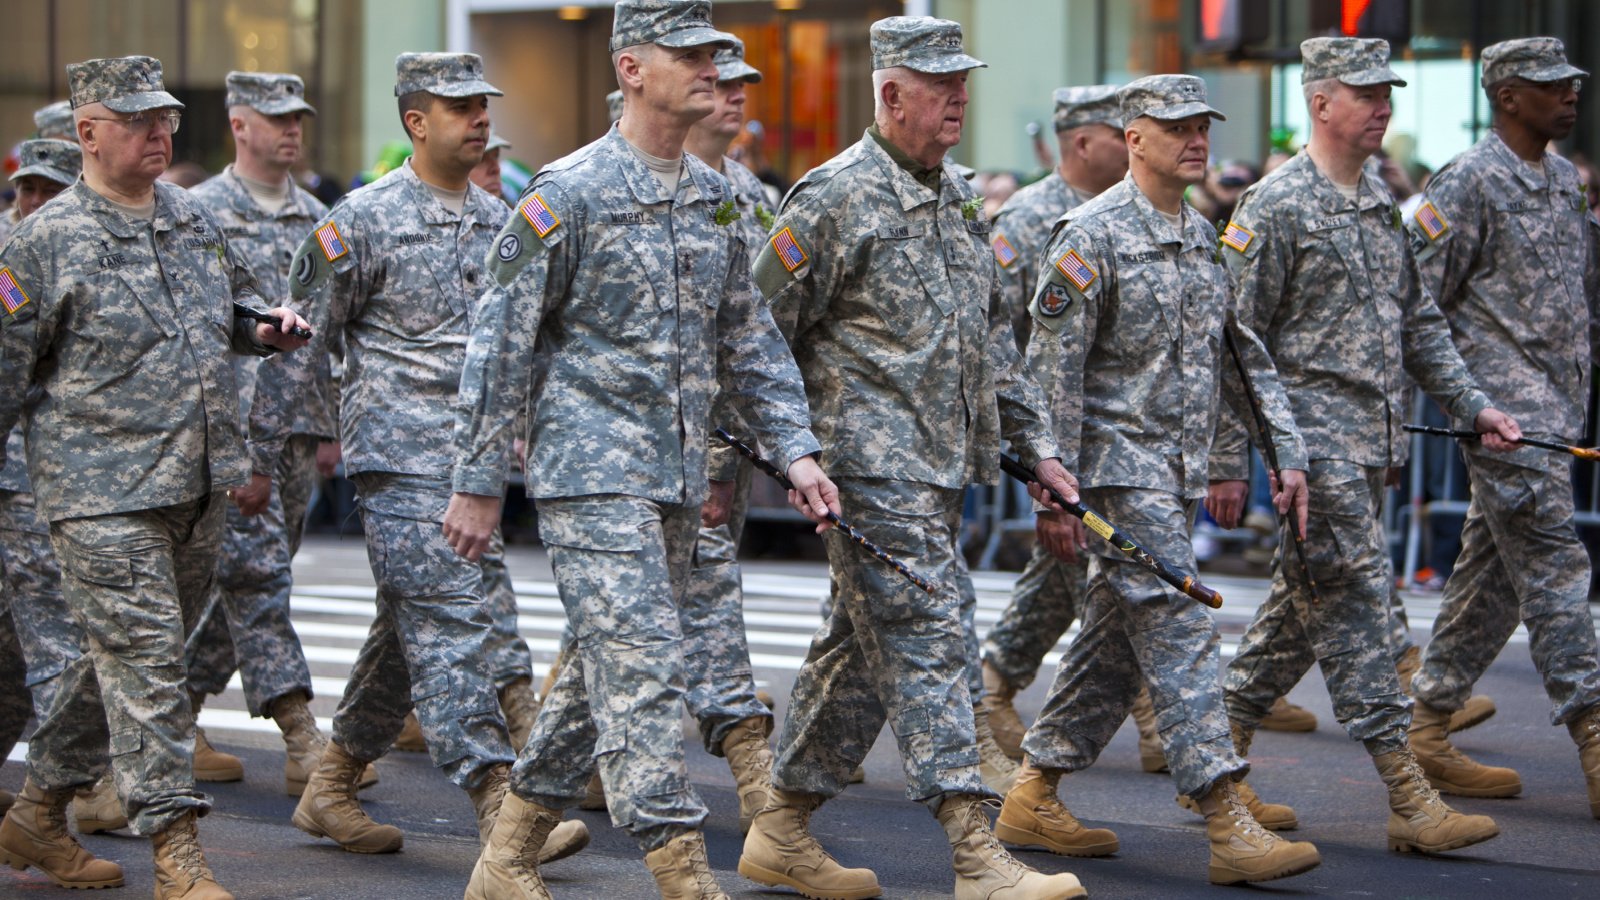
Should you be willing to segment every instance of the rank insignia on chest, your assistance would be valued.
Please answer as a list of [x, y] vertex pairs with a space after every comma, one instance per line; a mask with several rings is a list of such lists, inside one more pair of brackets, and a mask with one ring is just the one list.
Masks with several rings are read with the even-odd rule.
[[1235, 222], [1229, 222], [1219, 236], [1220, 242], [1240, 253], [1245, 253], [1255, 238], [1255, 233]]
[[317, 230], [316, 235], [322, 250], [328, 262], [332, 263], [350, 251], [340, 235], [334, 222], [329, 222]]
[[1075, 250], [1070, 249], [1055, 261], [1055, 267], [1078, 291], [1083, 292], [1095, 281], [1098, 276]]
[[1001, 267], [1008, 268], [1017, 260], [1018, 253], [1003, 234], [997, 234], [992, 242], [992, 246], [996, 260]]
[[794, 236], [791, 229], [786, 227], [770, 238], [771, 245], [788, 272], [793, 273], [808, 262], [808, 256]]
[[29, 303], [30, 299], [17, 281], [11, 270], [7, 268], [0, 268], [0, 302], [8, 314], [13, 314]]
[[519, 207], [519, 211], [528, 222], [539, 238], [544, 239], [560, 224], [560, 220], [553, 212], [539, 194], [535, 193], [529, 196]]
[[1416, 221], [1430, 241], [1435, 241], [1451, 227], [1430, 201], [1423, 203], [1417, 210], [1415, 214]]

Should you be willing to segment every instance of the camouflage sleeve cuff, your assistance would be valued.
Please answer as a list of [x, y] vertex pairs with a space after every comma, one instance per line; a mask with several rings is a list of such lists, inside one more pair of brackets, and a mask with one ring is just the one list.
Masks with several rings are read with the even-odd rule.
[[808, 428], [799, 432], [785, 440], [781, 449], [781, 459], [774, 461], [786, 475], [793, 463], [804, 457], [821, 452], [821, 446]]
[[250, 461], [252, 472], [271, 476], [276, 470], [278, 460], [281, 456], [284, 440], [279, 438], [260, 440], [251, 440], [247, 442], [247, 453]]
[[1475, 421], [1479, 414], [1493, 405], [1489, 398], [1480, 390], [1475, 388], [1465, 392], [1452, 404], [1451, 415], [1459, 423], [1463, 423], [1466, 429], [1475, 429]]
[[1286, 440], [1280, 437], [1277, 443], [1277, 452], [1280, 469], [1308, 471], [1309, 467], [1308, 455], [1303, 440], [1296, 434], [1290, 439]]
[[498, 497], [504, 495], [506, 479], [503, 467], [459, 464], [455, 467], [453, 478], [453, 490], [458, 493]]

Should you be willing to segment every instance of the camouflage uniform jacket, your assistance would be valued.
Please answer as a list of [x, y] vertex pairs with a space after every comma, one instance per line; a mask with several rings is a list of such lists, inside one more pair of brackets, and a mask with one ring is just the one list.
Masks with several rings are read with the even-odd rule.
[[1584, 192], [1572, 163], [1546, 152], [1542, 176], [1510, 150], [1496, 133], [1491, 133], [1439, 171], [1429, 183], [1421, 219], [1408, 223], [1423, 282], [1450, 323], [1455, 342], [1470, 371], [1527, 432], [1576, 442], [1583, 435], [1591, 361], [1600, 361], [1600, 315], [1596, 315], [1595, 235]]
[[0, 492], [31, 493], [31, 488], [27, 470], [22, 423], [19, 421], [10, 431], [6, 439], [4, 463], [0, 468]]
[[[373, 183], [347, 195], [303, 241], [293, 260], [291, 292], [297, 306], [309, 311], [315, 336], [305, 352], [320, 355], [343, 344], [342, 396], [338, 416], [346, 471], [436, 475], [447, 472], [454, 459], [447, 436], [452, 428], [470, 328], [471, 304], [486, 282], [485, 261], [510, 211], [504, 202], [471, 185], [460, 217], [445, 208], [418, 178], [408, 162]], [[303, 396], [317, 376], [312, 365], [285, 366], [284, 378]]]
[[902, 480], [958, 489], [972, 483], [996, 483], [1002, 435], [1030, 469], [1042, 459], [1059, 456], [1041, 391], [1022, 365], [1001, 291], [990, 240], [990, 224], [978, 210], [973, 188], [945, 161], [936, 192], [916, 181], [871, 135], [806, 175], [791, 191], [756, 264], [756, 278], [792, 348], [804, 380], [829, 475]]
[[1065, 215], [1058, 225], [1040, 266], [1041, 280], [1031, 308], [1035, 324], [1029, 347], [1030, 361], [1046, 353], [1059, 359], [1049, 390], [1066, 466], [1088, 487], [1120, 486], [1158, 490], [1189, 498], [1203, 497], [1209, 484], [1210, 455], [1220, 396], [1234, 409], [1248, 412], [1236, 368], [1224, 350], [1223, 329], [1231, 326], [1264, 408], [1283, 467], [1305, 469], [1305, 451], [1272, 365], [1255, 333], [1233, 319], [1226, 273], [1216, 259], [1214, 228], [1184, 202], [1181, 234], [1151, 205], [1131, 176]]
[[529, 399], [527, 494], [542, 499], [613, 493], [671, 504], [700, 504], [706, 495], [706, 451], [713, 396], [720, 384], [743, 419], [755, 427], [780, 469], [819, 449], [808, 427], [807, 408], [793, 360], [751, 282], [749, 248], [739, 223], [717, 224], [713, 212], [730, 196], [726, 180], [690, 154], [676, 196], [671, 198], [614, 127], [607, 136], [540, 170], [494, 246], [488, 287], [475, 308], [472, 342], [461, 384], [455, 487], [459, 492], [500, 495], [513, 417]]
[[0, 251], [0, 290], [24, 303], [0, 320], [0, 429], [8, 432], [24, 415], [32, 485], [42, 514], [50, 521], [163, 507], [196, 499], [213, 490], [244, 483], [248, 473], [238, 422], [238, 396], [229, 351], [265, 355], [273, 351], [256, 341], [254, 320], [234, 317], [234, 301], [265, 311], [245, 261], [228, 243], [213, 215], [181, 189], [157, 182], [155, 215], [150, 223], [132, 221], [81, 180], [51, 202], [51, 214], [28, 218]]
[[[723, 173], [733, 192], [733, 201], [741, 216], [737, 223], [744, 229], [747, 248], [760, 248], [768, 236], [768, 225], [776, 218], [769, 206], [764, 185], [749, 169], [733, 159], [724, 157]], [[708, 450], [708, 476], [715, 480], [730, 481], [735, 478], [742, 457], [730, 447], [715, 438], [711, 438]], [[727, 428], [736, 435], [746, 431], [732, 407], [722, 402], [721, 395], [713, 405], [713, 427]]]
[[1008, 199], [995, 216], [992, 245], [1007, 305], [1014, 322], [1024, 321], [1036, 288], [1041, 256], [1052, 234], [1053, 226], [1061, 216], [1090, 198], [1067, 184], [1057, 170], [1053, 170], [1046, 177], [1019, 190]]
[[[1375, 468], [1403, 464], [1410, 443], [1402, 429], [1409, 411], [1407, 374], [1457, 419], [1470, 422], [1488, 405], [1452, 344], [1447, 324], [1431, 296], [1422, 289], [1411, 248], [1390, 193], [1372, 172], [1364, 169], [1357, 210], [1302, 152], [1244, 193], [1219, 246], [1232, 274], [1240, 318], [1261, 334], [1278, 370], [1312, 458], [1344, 460]], [[1219, 445], [1242, 448], [1243, 439], [1237, 423], [1229, 423], [1235, 437], [1219, 436]]]
[[[211, 211], [221, 224], [231, 246], [244, 257], [256, 277], [263, 297], [273, 306], [290, 305], [289, 272], [295, 249], [327, 210], [325, 205], [291, 181], [290, 200], [274, 214], [261, 209], [230, 165], [224, 172], [193, 188], [190, 193]], [[314, 361], [310, 355], [288, 354], [272, 364], [321, 364], [323, 371], [313, 390], [296, 406], [290, 432], [330, 438], [337, 436], [330, 403], [326, 353]], [[241, 395], [241, 414], [248, 420], [255, 383], [257, 361], [250, 357], [235, 357], [235, 362]]]

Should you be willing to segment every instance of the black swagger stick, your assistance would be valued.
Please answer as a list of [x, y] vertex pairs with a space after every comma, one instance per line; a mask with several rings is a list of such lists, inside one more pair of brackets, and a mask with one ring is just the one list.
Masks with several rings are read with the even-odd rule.
[[[1224, 599], [1219, 593], [1201, 583], [1196, 576], [1179, 573], [1115, 527], [1094, 511], [1080, 503], [1071, 503], [1052, 488], [1045, 487], [1051, 497], [1069, 513], [1082, 520], [1085, 526], [1176, 589], [1211, 608], [1220, 608]], [[1000, 454], [1001, 466], [1005, 473], [1024, 483], [1037, 482], [1037, 477], [1018, 460], [1006, 454]]]
[[[934, 594], [936, 590], [934, 585], [915, 573], [905, 564], [886, 551], [879, 547], [839, 516], [829, 511], [826, 517], [835, 527], [873, 556], [891, 567], [924, 592]], [[760, 456], [754, 449], [725, 430], [718, 427], [714, 434], [748, 459], [762, 472], [776, 480], [787, 490], [796, 490], [787, 476], [774, 465]]]
[[[1580, 459], [1595, 461], [1600, 459], [1600, 448], [1587, 448], [1530, 438], [1521, 438], [1515, 443], [1554, 451], [1568, 453]], [[1461, 440], [1476, 441], [1481, 440], [1481, 434], [1473, 431], [1455, 430], [1431, 426], [1406, 424], [1402, 427], [1408, 432], [1457, 438]]]
[[[234, 316], [238, 318], [246, 318], [273, 325], [283, 332], [281, 319], [268, 313], [260, 312], [242, 304], [235, 302], [233, 306]], [[308, 339], [313, 336], [313, 331], [297, 326], [292, 326], [287, 332], [297, 337]]]

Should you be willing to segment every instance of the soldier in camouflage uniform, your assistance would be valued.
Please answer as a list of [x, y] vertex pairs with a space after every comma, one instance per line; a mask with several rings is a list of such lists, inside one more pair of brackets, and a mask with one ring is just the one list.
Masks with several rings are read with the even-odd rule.
[[[1219, 394], [1236, 409], [1245, 402], [1237, 370], [1221, 365], [1222, 341], [1236, 342], [1261, 394], [1274, 441], [1287, 468], [1276, 499], [1281, 513], [1304, 515], [1304, 451], [1269, 358], [1254, 332], [1232, 319], [1226, 275], [1215, 260], [1215, 232], [1182, 197], [1205, 176], [1211, 118], [1224, 118], [1207, 104], [1204, 81], [1188, 75], [1158, 75], [1136, 80], [1118, 93], [1131, 162], [1128, 178], [1062, 217], [1040, 261], [1029, 350], [1030, 364], [1051, 369], [1047, 385], [1065, 461], [1082, 472], [1085, 502], [1178, 570], [1195, 569], [1188, 531], [1205, 487]], [[1092, 544], [1083, 626], [1063, 658], [1043, 709], [1024, 741], [1025, 770], [1001, 810], [996, 831], [1005, 840], [1068, 855], [1097, 856], [1115, 852], [1119, 841], [1109, 830], [1084, 828], [1058, 799], [1059, 778], [1091, 765], [1128, 713], [1141, 680], [1149, 688], [1167, 761], [1178, 790], [1206, 813], [1211, 850], [1210, 879], [1215, 883], [1260, 882], [1305, 872], [1321, 861], [1311, 844], [1286, 842], [1261, 829], [1235, 783], [1247, 768], [1231, 742], [1217, 679], [1220, 637], [1208, 611], [1102, 541]], [[1078, 521], [1041, 513], [1040, 538], [1057, 557], [1084, 546]]]
[[833, 487], [818, 467], [798, 373], [752, 284], [746, 231], [726, 212], [732, 196], [726, 180], [682, 148], [684, 135], [713, 105], [714, 51], [734, 38], [712, 28], [705, 0], [621, 0], [610, 45], [619, 81], [630, 99], [622, 121], [602, 138], [537, 174], [493, 248], [488, 288], [476, 305], [456, 434], [455, 494], [444, 526], [454, 547], [475, 558], [498, 518], [512, 428], [521, 408], [528, 407], [526, 480], [575, 638], [573, 663], [564, 667], [514, 770], [512, 792], [470, 879], [467, 898], [548, 897], [534, 857], [551, 825], [580, 797], [598, 765], [614, 824], [627, 829], [641, 847], [664, 897], [725, 898], [710, 871], [700, 827], [706, 813], [687, 776], [680, 733], [687, 648], [679, 614], [706, 487], [707, 431], [719, 373], [729, 401], [805, 495], [798, 503], [814, 518], [837, 506]]
[[77, 137], [70, 100], [62, 100], [50, 104], [34, 112], [33, 118], [38, 138], [62, 140], [77, 142]]
[[[163, 89], [160, 62], [146, 56], [73, 63], [67, 69], [84, 162], [83, 178], [52, 202], [50, 213], [24, 222], [0, 252], [0, 384], [0, 432], [25, 419], [30, 480], [62, 569], [62, 595], [88, 638], [86, 654], [67, 665], [52, 706], [30, 742], [28, 782], [0, 828], [0, 861], [18, 868], [32, 864], [66, 887], [105, 887], [123, 884], [120, 866], [95, 859], [65, 831], [64, 809], [76, 788], [92, 784], [110, 765], [135, 832], [154, 838], [156, 898], [227, 898], [205, 863], [194, 822], [211, 804], [192, 779], [193, 713], [184, 686], [183, 643], [213, 585], [228, 488], [244, 483], [248, 468], [240, 438], [231, 352], [263, 354], [305, 343], [278, 328], [306, 324], [286, 308], [268, 311], [256, 296], [255, 280], [212, 216], [182, 190], [156, 182], [168, 165], [181, 104]], [[269, 325], [235, 313], [245, 308], [275, 320]]]
[[476, 185], [494, 197], [506, 201], [500, 166], [501, 150], [513, 147], [511, 143], [501, 136], [491, 131], [489, 140], [485, 147], [484, 156], [478, 165], [474, 167], [468, 178]]
[[[1560, 40], [1530, 37], [1496, 44], [1483, 50], [1482, 82], [1494, 110], [1494, 130], [1436, 174], [1410, 227], [1425, 287], [1438, 300], [1467, 366], [1536, 437], [1571, 444], [1583, 435], [1590, 365], [1600, 360], [1596, 225], [1573, 165], [1544, 148], [1568, 136], [1576, 120], [1579, 79], [1589, 74], [1567, 63]], [[1531, 654], [1553, 704], [1552, 722], [1565, 725], [1580, 748], [1592, 814], [1600, 819], [1600, 662], [1589, 608], [1590, 559], [1574, 530], [1570, 457], [1530, 447], [1493, 455], [1471, 442], [1462, 446], [1472, 487], [1459, 560], [1448, 582], [1434, 634], [1413, 684], [1416, 700], [1409, 734], [1422, 767], [1438, 790], [1470, 796], [1513, 796], [1521, 787], [1514, 770], [1480, 765], [1450, 746], [1443, 728], [1520, 621], [1528, 627]]]
[[963, 52], [961, 25], [941, 19], [901, 16], [878, 21], [870, 28], [876, 120], [858, 143], [803, 177], [788, 197], [756, 264], [756, 279], [796, 355], [826, 459], [839, 482], [841, 504], [854, 523], [936, 586], [932, 593], [921, 592], [837, 532], [827, 538], [835, 604], [799, 672], [779, 748], [772, 800], [757, 817], [744, 844], [738, 871], [761, 884], [790, 886], [809, 896], [872, 897], [881, 890], [870, 869], [843, 869], [812, 837], [806, 824], [813, 809], [840, 792], [887, 720], [895, 736], [907, 777], [907, 795], [936, 814], [952, 846], [957, 895], [1003, 898], [1082, 896], [1082, 888], [1072, 875], [1043, 876], [1011, 858], [994, 840], [983, 806], [994, 795], [981, 778], [970, 674], [978, 664], [967, 644], [955, 547], [965, 486], [996, 481], [1002, 436], [1042, 482], [1075, 497], [1076, 485], [1062, 466], [1038, 387], [1027, 375], [1012, 337], [980, 201], [945, 156], [960, 141], [970, 70], [985, 65]]
[[[465, 356], [471, 299], [483, 285], [483, 267], [508, 207], [471, 184], [467, 175], [480, 159], [489, 134], [488, 97], [501, 93], [482, 79], [482, 61], [473, 54], [403, 53], [396, 60], [398, 106], [414, 152], [406, 164], [345, 198], [304, 240], [293, 261], [291, 292], [314, 312], [328, 316], [311, 348], [322, 353], [334, 342], [342, 344], [345, 364], [339, 415], [345, 469], [356, 484], [372, 570], [378, 589], [377, 614], [334, 717], [333, 736], [292, 817], [295, 826], [356, 852], [394, 852], [404, 841], [399, 828], [375, 823], [361, 808], [354, 794], [362, 769], [389, 749], [413, 705], [434, 764], [471, 796], [481, 838], [486, 838], [504, 793], [512, 750], [496, 698], [486, 647], [492, 629], [480, 565], [456, 557], [438, 530], [449, 496], [447, 444], [436, 439], [452, 422], [460, 370]], [[304, 367], [280, 375], [286, 382], [306, 384], [310, 371]]]
[[[37, 133], [36, 139], [57, 141], [76, 142], [70, 105], [68, 101], [60, 101], [37, 110], [33, 117]], [[23, 193], [30, 185], [37, 184], [41, 190], [49, 191], [49, 195], [38, 200], [36, 205], [40, 205], [60, 190], [51, 178], [40, 176], [29, 176], [27, 180], [20, 180], [23, 176], [15, 172], [10, 178], [17, 185], [18, 197], [9, 210], [0, 216], [0, 243], [4, 242], [9, 233], [27, 213], [23, 208]], [[26, 165], [19, 148], [19, 161]]]
[[[1390, 86], [1404, 83], [1388, 66], [1388, 43], [1378, 39], [1318, 38], [1302, 42], [1303, 78], [1313, 129], [1306, 149], [1246, 192], [1220, 239], [1220, 252], [1232, 275], [1240, 319], [1261, 333], [1279, 371], [1309, 453], [1311, 506], [1303, 549], [1320, 597], [1313, 603], [1287, 533], [1281, 536], [1272, 589], [1248, 630], [1226, 676], [1227, 711], [1243, 754], [1262, 715], [1317, 662], [1328, 684], [1336, 716], [1354, 740], [1362, 741], [1390, 792], [1389, 842], [1392, 849], [1440, 852], [1487, 840], [1499, 832], [1491, 819], [1451, 811], [1422, 777], [1406, 738], [1410, 702], [1400, 688], [1391, 647], [1390, 571], [1379, 519], [1386, 468], [1405, 462], [1406, 375], [1413, 379], [1460, 422], [1474, 423], [1499, 448], [1519, 436], [1514, 420], [1491, 407], [1451, 344], [1446, 323], [1419, 281], [1398, 208], [1382, 182], [1363, 165], [1380, 144], [1390, 115]], [[1215, 475], [1211, 503], [1220, 523], [1228, 526], [1242, 504], [1245, 413], [1218, 429], [1219, 455], [1233, 461], [1232, 472]]]
[[[190, 639], [188, 677], [192, 705], [197, 711], [206, 696], [222, 693], [235, 670], [240, 672], [250, 714], [272, 717], [282, 730], [286, 748], [285, 789], [292, 796], [299, 796], [326, 743], [306, 705], [312, 694], [309, 668], [290, 617], [291, 561], [299, 546], [320, 441], [334, 439], [326, 355], [308, 354], [293, 361], [318, 363], [320, 377], [294, 408], [289, 435], [251, 442], [252, 482], [234, 493], [237, 507], [229, 510], [216, 594], [203, 624]], [[302, 155], [302, 117], [316, 114], [297, 75], [232, 71], [226, 78], [226, 102], [237, 161], [190, 192], [221, 222], [225, 235], [247, 261], [265, 296], [285, 300], [289, 295], [289, 272], [294, 250], [326, 211], [326, 206], [295, 184], [289, 171]], [[241, 760], [211, 747], [202, 728], [196, 730], [195, 775], [199, 781], [236, 781], [244, 778]], [[242, 419], [249, 422], [259, 361], [241, 357], [235, 363]]]
[[624, 95], [620, 89], [607, 93], [606, 98], [609, 124], [614, 125], [621, 119], [623, 111]]

